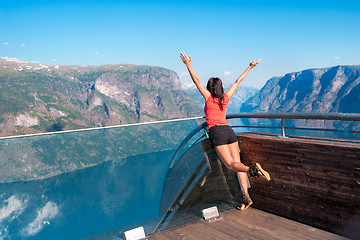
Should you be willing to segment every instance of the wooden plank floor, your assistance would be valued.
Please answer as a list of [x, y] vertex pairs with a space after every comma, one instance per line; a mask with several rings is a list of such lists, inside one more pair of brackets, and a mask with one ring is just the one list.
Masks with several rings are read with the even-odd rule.
[[304, 239], [319, 240], [325, 239], [329, 240], [346, 239], [346, 238], [318, 229], [268, 213], [252, 208], [250, 208], [243, 212], [233, 209], [220, 214], [223, 219], [212, 222], [208, 222], [202, 219], [166, 230], [152, 234], [148, 236], [148, 240], [167, 240], [216, 239], [222, 240], [239, 239], [260, 240], [267, 239]]

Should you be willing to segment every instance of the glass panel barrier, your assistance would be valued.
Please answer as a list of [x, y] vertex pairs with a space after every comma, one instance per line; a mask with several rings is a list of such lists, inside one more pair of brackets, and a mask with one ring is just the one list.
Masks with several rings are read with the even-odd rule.
[[[178, 146], [189, 133], [205, 121], [201, 117], [182, 120], [170, 121], [77, 131], [61, 132], [51, 134], [37, 135], [0, 139], [0, 239], [80, 239], [85, 238], [102, 239], [115, 234], [119, 239], [123, 238], [121, 231], [142, 225], [146, 228], [146, 233], [154, 231], [163, 217], [159, 214], [165, 179], [171, 159]], [[183, 152], [206, 137], [203, 131], [198, 131], [185, 146]]]
[[[16, 137], [0, 138], [0, 239], [123, 239], [123, 232], [140, 226], [144, 227], [147, 234], [181, 224], [201, 217], [201, 210], [207, 207], [217, 206], [221, 211], [237, 205], [241, 196], [235, 174], [230, 172], [222, 165], [207, 136], [207, 129], [202, 129], [205, 118], [193, 118], [142, 124], [138, 124]], [[255, 131], [252, 124], [250, 128], [237, 126], [249, 126], [247, 118], [229, 120], [236, 132]], [[274, 128], [259, 121], [256, 130], [280, 134], [280, 119], [273, 119]], [[297, 125], [294, 120], [286, 120], [287, 134], [295, 134], [291, 131], [310, 131], [290, 128], [306, 126], [300, 121]], [[307, 120], [307, 124], [319, 120]]]

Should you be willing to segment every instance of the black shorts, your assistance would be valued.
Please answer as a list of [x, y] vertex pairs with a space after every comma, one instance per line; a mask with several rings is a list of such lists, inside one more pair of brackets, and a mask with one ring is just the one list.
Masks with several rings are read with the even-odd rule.
[[210, 139], [214, 147], [217, 146], [228, 144], [230, 144], [238, 141], [238, 139], [235, 133], [232, 128], [228, 125], [222, 125], [220, 126], [214, 126], [209, 129]]

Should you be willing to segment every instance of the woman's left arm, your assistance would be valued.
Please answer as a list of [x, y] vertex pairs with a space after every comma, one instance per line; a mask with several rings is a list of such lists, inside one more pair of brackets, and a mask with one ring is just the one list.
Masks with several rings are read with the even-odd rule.
[[187, 57], [187, 56], [183, 51], [180, 56], [182, 60], [187, 67], [187, 68], [192, 79], [198, 89], [205, 99], [205, 102], [211, 95], [211, 94], [202, 84], [198, 76], [195, 72], [191, 64], [191, 56]]
[[261, 60], [256, 61], [258, 62], [252, 61], [249, 65], [249, 66], [238, 78], [235, 82], [225, 94], [226, 94], [229, 99], [231, 98], [237, 89], [239, 85], [247, 75], [252, 68], [258, 65], [261, 61]]

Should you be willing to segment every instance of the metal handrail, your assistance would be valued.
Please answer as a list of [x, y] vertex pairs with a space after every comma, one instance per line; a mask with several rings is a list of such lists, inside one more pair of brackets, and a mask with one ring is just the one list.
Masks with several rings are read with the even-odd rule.
[[197, 119], [201, 119], [204, 117], [190, 117], [192, 118], [173, 119], [167, 120], [163, 120], [151, 122], [132, 123], [130, 124], [116, 125], [100, 127], [87, 128], [68, 130], [57, 131], [51, 132], [37, 133], [31, 134], [17, 135], [0, 137], [0, 140], [6, 139], [21, 138], [31, 137], [38, 136], [52, 135], [68, 133], [81, 132], [97, 130], [101, 130], [119, 128], [123, 128], [142, 125], [153, 125], [157, 124], [173, 122], [182, 121], [193, 120]]
[[[286, 127], [286, 129], [293, 130], [298, 130], [317, 131], [330, 132], [349, 133], [360, 134], [360, 131], [341, 130], [337, 129], [319, 128], [312, 128], [294, 127]], [[282, 129], [282, 127], [270, 126], [259, 126], [237, 125], [231, 125], [232, 128], [246, 128], [253, 129], [251, 128], [258, 129]]]
[[243, 113], [227, 114], [226, 118], [228, 119], [237, 118], [267, 118], [288, 119], [305, 119], [326, 120], [332, 120], [353, 121], [360, 121], [360, 113], [287, 113], [275, 112], [272, 112], [268, 113]]
[[281, 119], [281, 135], [280, 137], [286, 138], [285, 125], [285, 120], [288, 119], [305, 119], [310, 120], [308, 119], [315, 120], [329, 120], [352, 121], [360, 121], [360, 114], [358, 113], [288, 113], [275, 112], [271, 113], [245, 113], [229, 114], [225, 117], [228, 119], [237, 118], [264, 118]]

